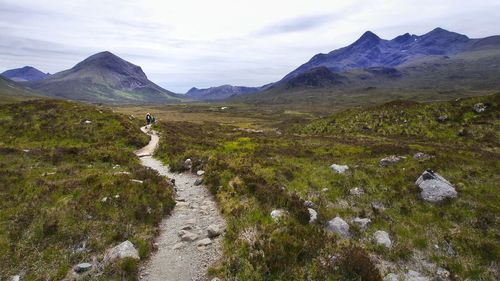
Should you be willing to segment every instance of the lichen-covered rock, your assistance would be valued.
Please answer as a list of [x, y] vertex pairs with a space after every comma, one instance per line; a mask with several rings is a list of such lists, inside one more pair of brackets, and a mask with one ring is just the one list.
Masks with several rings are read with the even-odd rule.
[[273, 210], [270, 215], [271, 215], [272, 218], [276, 221], [277, 221], [284, 216], [285, 216], [286, 213], [287, 212], [281, 209], [275, 209], [277, 210]]
[[349, 230], [349, 226], [343, 219], [339, 217], [335, 217], [335, 218], [327, 222], [326, 228], [328, 231], [336, 233], [345, 238], [350, 236]]
[[432, 202], [439, 202], [446, 199], [451, 198], [457, 197], [457, 192], [452, 184], [445, 179], [437, 173], [433, 172], [432, 170], [428, 169], [419, 177], [415, 183], [421, 190], [421, 196], [425, 201]]
[[473, 108], [476, 113], [480, 113], [485, 111], [486, 109], [486, 105], [482, 103], [478, 103], [474, 105]]
[[112, 248], [107, 251], [104, 257], [103, 262], [105, 264], [112, 262], [116, 260], [127, 258], [137, 259], [138, 260], [140, 259], [139, 254], [137, 250], [131, 242], [127, 240], [116, 246]]

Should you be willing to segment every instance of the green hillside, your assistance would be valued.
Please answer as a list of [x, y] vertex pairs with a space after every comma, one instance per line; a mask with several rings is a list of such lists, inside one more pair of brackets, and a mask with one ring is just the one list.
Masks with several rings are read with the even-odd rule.
[[[141, 258], [147, 257], [153, 248], [152, 243], [159, 222], [174, 207], [173, 194], [167, 182], [156, 173], [141, 166], [133, 151], [149, 142], [147, 137], [139, 131], [139, 122], [123, 115], [116, 114], [107, 109], [62, 101], [46, 100], [36, 100], [0, 106], [0, 207], [0, 279], [5, 280], [10, 276], [20, 274], [23, 280], [61, 280], [75, 264], [101, 259], [106, 249], [129, 239], [138, 250]], [[120, 279], [135, 278], [136, 262], [126, 261], [106, 268], [102, 279]], [[132, 179], [143, 181], [142, 183], [132, 181]]]
[[[266, 121], [260, 131], [209, 122], [168, 121], [162, 124], [163, 135], [157, 155], [175, 169], [183, 170], [184, 159], [192, 158], [193, 170], [205, 170], [205, 182], [215, 195], [228, 224], [224, 247], [224, 260], [209, 272], [223, 280], [379, 280], [391, 273], [402, 276], [413, 270], [433, 280], [448, 275], [451, 280], [498, 280], [500, 275], [494, 264], [499, 258], [500, 249], [498, 219], [500, 194], [498, 190], [500, 160], [499, 141], [499, 94], [449, 102], [421, 103], [397, 101], [376, 107], [347, 110], [326, 118], [305, 123], [303, 119], [287, 120], [276, 127], [266, 127]], [[423, 200], [415, 181], [429, 167], [451, 182], [459, 193], [457, 198], [438, 203], [430, 203]], [[346, 238], [325, 230], [325, 224], [338, 215], [349, 224], [350, 237]], [[392, 242], [390, 249], [374, 243], [373, 235], [377, 230], [387, 231]], [[379, 164], [379, 160], [391, 155], [403, 156], [398, 163], [384, 167]], [[305, 199], [318, 213], [318, 222], [310, 224]], [[329, 166], [335, 163], [350, 166], [345, 174], [336, 173]], [[288, 214], [276, 221], [271, 218], [271, 210], [283, 209]], [[354, 222], [355, 217], [369, 218], [372, 222], [364, 229]], [[481, 113], [474, 112], [473, 106], [482, 102], [487, 108]], [[354, 188], [362, 189], [364, 194], [355, 196]], [[447, 119], [440, 123], [436, 118], [447, 114]]]
[[40, 98], [40, 96], [34, 92], [0, 76], [0, 104], [8, 103], [13, 102]]

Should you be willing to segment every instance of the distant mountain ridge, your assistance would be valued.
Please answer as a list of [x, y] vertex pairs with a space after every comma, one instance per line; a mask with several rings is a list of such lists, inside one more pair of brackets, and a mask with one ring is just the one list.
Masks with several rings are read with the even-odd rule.
[[261, 89], [257, 87], [231, 86], [233, 85], [222, 85], [217, 87], [212, 87], [204, 89], [199, 89], [195, 87], [191, 88], [186, 94], [187, 97], [197, 100], [219, 100], [240, 95], [249, 94], [258, 92]]
[[33, 67], [29, 66], [25, 66], [21, 68], [7, 70], [0, 74], [2, 76], [11, 80], [18, 82], [32, 81], [36, 81], [44, 79], [50, 76], [50, 74], [46, 73], [44, 73], [41, 71]]
[[89, 102], [106, 103], [153, 103], [160, 102], [164, 103], [177, 102], [181, 100], [180, 96], [164, 89], [150, 81], [139, 65], [135, 65], [107, 51], [95, 54], [80, 62], [70, 69], [56, 73], [43, 80], [28, 82], [25, 84], [33, 89], [50, 96]]

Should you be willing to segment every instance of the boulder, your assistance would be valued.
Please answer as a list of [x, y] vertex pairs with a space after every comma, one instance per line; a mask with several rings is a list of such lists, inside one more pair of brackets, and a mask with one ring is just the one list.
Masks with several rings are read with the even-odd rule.
[[277, 221], [286, 214], [286, 211], [285, 211], [281, 209], [276, 209], [272, 211], [270, 215], [271, 215], [272, 218], [276, 221]]
[[349, 226], [343, 219], [339, 217], [335, 217], [335, 218], [327, 222], [327, 223], [326, 227], [328, 231], [336, 233], [345, 238], [349, 236], [350, 235], [349, 230]]
[[131, 242], [127, 240], [116, 246], [112, 248], [107, 251], [104, 257], [103, 262], [105, 264], [112, 262], [116, 260], [127, 258], [137, 259], [138, 260], [140, 259], [139, 254], [137, 250]]
[[10, 277], [10, 281], [20, 281], [21, 279], [20, 275], [15, 275]]
[[196, 179], [194, 183], [195, 186], [198, 186], [202, 184], [203, 183], [203, 179], [199, 178], [201, 179]]
[[382, 245], [388, 248], [392, 247], [392, 242], [390, 238], [388, 233], [384, 231], [379, 230], [375, 232], [373, 236], [374, 238], [375, 243], [379, 245]]
[[336, 172], [341, 174], [346, 172], [349, 168], [347, 165], [332, 164], [330, 167], [332, 170], [336, 171]]
[[362, 230], [366, 230], [366, 229], [371, 222], [371, 219], [367, 218], [361, 218], [357, 217], [352, 221]]
[[221, 235], [221, 231], [218, 225], [209, 225], [207, 228], [207, 233], [209, 238], [213, 238], [218, 236]]
[[350, 189], [350, 191], [349, 191], [351, 195], [356, 196], [360, 196], [364, 195], [365, 192], [364, 191], [362, 188], [357, 187], [355, 188]]
[[478, 103], [473, 106], [473, 110], [477, 113], [480, 113], [485, 111], [486, 109], [486, 105], [482, 103]]
[[310, 208], [308, 208], [309, 213], [310, 217], [309, 223], [315, 223], [317, 220], [317, 213], [314, 209]]
[[93, 267], [94, 266], [90, 263], [79, 263], [81, 264], [77, 264], [73, 269], [76, 273], [82, 273], [91, 270]]
[[415, 183], [421, 190], [421, 197], [426, 201], [435, 203], [449, 198], [453, 198], [457, 197], [457, 192], [452, 184], [438, 174], [429, 169], [427, 169], [417, 180]]
[[382, 159], [379, 161], [379, 165], [382, 167], [386, 167], [390, 165], [393, 165], [399, 162], [405, 158], [406, 157], [400, 156], [391, 155], [391, 156], [386, 157]]

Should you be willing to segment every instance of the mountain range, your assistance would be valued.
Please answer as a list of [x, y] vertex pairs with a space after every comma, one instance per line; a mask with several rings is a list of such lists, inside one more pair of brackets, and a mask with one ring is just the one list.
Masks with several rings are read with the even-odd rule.
[[257, 93], [260, 89], [260, 87], [246, 87], [242, 86], [222, 85], [222, 86], [206, 88], [207, 89], [199, 89], [195, 87], [191, 88], [186, 94], [187, 97], [197, 100], [219, 100], [246, 94]]
[[25, 67], [15, 69], [7, 70], [0, 74], [0, 76], [4, 77], [17, 82], [34, 81], [36, 81], [44, 79], [50, 76], [50, 74], [46, 73], [44, 73], [41, 71], [33, 67], [29, 66], [25, 66]]
[[24, 82], [23, 84], [47, 96], [97, 103], [170, 103], [182, 100], [179, 96], [151, 82], [140, 67], [122, 59], [110, 52], [105, 51], [91, 56], [76, 65], [70, 69], [56, 73], [42, 80]]

